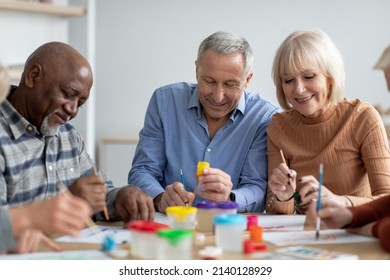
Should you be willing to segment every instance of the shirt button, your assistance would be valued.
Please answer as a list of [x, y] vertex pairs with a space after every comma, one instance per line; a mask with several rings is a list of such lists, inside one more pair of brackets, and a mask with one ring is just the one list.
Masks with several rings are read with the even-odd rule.
[[207, 152], [211, 152], [211, 148], [209, 146], [207, 149]]
[[31, 126], [28, 126], [27, 129], [30, 133], [33, 129]]
[[69, 171], [73, 173], [74, 172], [74, 168], [72, 166], [69, 170], [71, 170]]
[[53, 170], [53, 166], [52, 165], [48, 165], [50, 166], [48, 167], [51, 172]]

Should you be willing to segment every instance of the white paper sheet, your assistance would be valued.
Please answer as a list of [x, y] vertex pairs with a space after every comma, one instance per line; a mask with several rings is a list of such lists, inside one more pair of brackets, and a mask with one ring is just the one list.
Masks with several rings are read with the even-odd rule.
[[258, 215], [258, 225], [263, 227], [264, 230], [268, 230], [289, 231], [299, 231], [304, 229], [304, 227], [305, 215]]
[[41, 252], [25, 254], [13, 254], [1, 255], [0, 260], [108, 260], [113, 259], [101, 251], [97, 250], [76, 250], [74, 251], [52, 252]]
[[105, 236], [109, 236], [114, 239], [116, 244], [130, 243], [130, 231], [121, 227], [117, 226], [98, 226], [101, 232], [97, 233], [92, 232], [88, 227], [80, 232], [80, 236], [78, 237], [68, 236], [70, 235], [59, 237], [54, 241], [61, 242], [85, 243], [102, 244], [103, 240]]
[[[82, 230], [79, 237], [68, 236], [70, 235], [59, 237], [54, 241], [61, 242], [87, 243], [96, 244], [102, 244], [103, 238], [107, 235], [114, 239], [116, 244], [131, 243], [131, 231], [118, 226], [98, 226], [101, 232], [97, 233], [92, 232], [89, 228]], [[156, 212], [154, 221], [158, 223], [168, 224], [168, 219], [166, 215], [162, 213]]]
[[378, 239], [371, 237], [353, 234], [346, 232], [346, 230], [338, 229], [333, 230], [320, 230], [320, 238], [316, 241], [316, 231], [301, 231], [279, 232], [263, 232], [263, 239], [276, 245], [281, 246], [299, 245], [314, 244], [327, 244], [350, 243], [377, 242], [378, 242]]

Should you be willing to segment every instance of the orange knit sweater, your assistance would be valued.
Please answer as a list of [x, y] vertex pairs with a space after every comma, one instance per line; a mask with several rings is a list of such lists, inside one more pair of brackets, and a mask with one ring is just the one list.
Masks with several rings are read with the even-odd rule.
[[[306, 119], [294, 109], [274, 115], [267, 130], [268, 158], [268, 176], [282, 161], [279, 150], [283, 150], [288, 166], [297, 172], [297, 178], [307, 175], [312, 175], [318, 178], [318, 168], [320, 163], [324, 163], [323, 185], [337, 195], [346, 196], [353, 205], [359, 205], [390, 193], [390, 159], [389, 144], [384, 126], [379, 113], [368, 103], [358, 100], [350, 100], [344, 99], [336, 105], [332, 105], [324, 115], [314, 119]], [[267, 213], [275, 213], [290, 214], [294, 213], [294, 201], [282, 202], [277, 201], [272, 191], [268, 188], [267, 197]]]

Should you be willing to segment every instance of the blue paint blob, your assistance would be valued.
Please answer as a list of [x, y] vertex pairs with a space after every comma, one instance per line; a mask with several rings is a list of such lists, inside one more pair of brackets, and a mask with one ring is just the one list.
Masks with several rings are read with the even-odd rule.
[[116, 243], [115, 245], [115, 241], [112, 237], [108, 236], [105, 236], [102, 243], [102, 251], [112, 251], [115, 247]]

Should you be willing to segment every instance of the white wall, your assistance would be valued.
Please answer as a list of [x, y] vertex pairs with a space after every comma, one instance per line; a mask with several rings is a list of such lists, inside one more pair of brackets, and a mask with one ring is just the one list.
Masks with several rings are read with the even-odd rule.
[[[49, 41], [57, 41], [68, 42], [68, 25], [67, 20], [57, 16], [34, 13], [4, 10], [0, 10], [0, 59], [3, 64], [7, 66], [19, 65], [23, 65], [28, 56], [39, 46]], [[64, 5], [67, 3], [67, 0], [56, 0], [56, 3]]]

